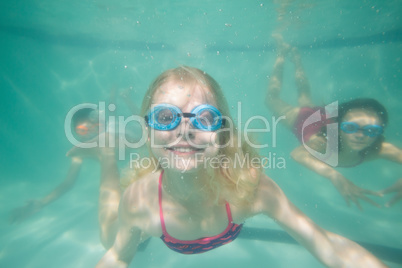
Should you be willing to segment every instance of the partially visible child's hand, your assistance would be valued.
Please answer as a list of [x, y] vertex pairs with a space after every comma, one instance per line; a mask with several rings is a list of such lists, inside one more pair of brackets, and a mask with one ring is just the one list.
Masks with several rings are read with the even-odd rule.
[[374, 196], [382, 196], [382, 194], [380, 193], [365, 189], [361, 188], [357, 186], [352, 182], [344, 177], [340, 175], [335, 179], [330, 180], [341, 194], [349, 206], [351, 202], [356, 204], [357, 207], [361, 210], [362, 210], [359, 200], [363, 200], [369, 203], [374, 206], [378, 207], [382, 207], [370, 198], [368, 197], [369, 195]]
[[379, 192], [382, 194], [384, 194], [395, 193], [395, 194], [390, 201], [385, 204], [386, 207], [389, 207], [393, 205], [402, 199], [402, 179], [401, 177], [398, 181], [391, 186]]

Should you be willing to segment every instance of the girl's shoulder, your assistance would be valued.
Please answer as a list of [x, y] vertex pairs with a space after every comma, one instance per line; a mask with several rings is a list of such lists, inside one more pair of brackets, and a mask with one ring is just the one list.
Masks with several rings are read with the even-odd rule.
[[264, 173], [261, 173], [260, 177], [259, 186], [257, 187], [257, 191], [256, 193], [257, 201], [259, 196], [263, 198], [267, 203], [273, 202], [283, 195], [283, 193], [280, 187], [276, 184], [274, 180]]
[[280, 202], [284, 201], [286, 198], [283, 192], [277, 184], [269, 177], [265, 173], [261, 173], [259, 183], [257, 188], [256, 186], [255, 194], [253, 199], [247, 206], [241, 207], [239, 209], [241, 217], [244, 221], [246, 219], [262, 213], [264, 214], [271, 215], [275, 214], [275, 211], [281, 206]]
[[160, 171], [148, 173], [137, 179], [132, 182], [125, 190], [122, 198], [122, 202], [127, 203], [131, 206], [135, 205], [137, 207], [141, 207], [152, 201], [157, 200], [158, 192], [158, 182]]
[[383, 142], [381, 146], [381, 148], [377, 156], [383, 158], [400, 163], [402, 163], [402, 149], [392, 144], [387, 142]]
[[124, 224], [130, 228], [136, 227], [148, 236], [161, 236], [162, 232], [160, 228], [158, 194], [158, 180], [160, 172], [156, 172], [154, 173], [149, 173], [136, 180], [127, 187], [120, 202], [119, 211], [119, 220]]

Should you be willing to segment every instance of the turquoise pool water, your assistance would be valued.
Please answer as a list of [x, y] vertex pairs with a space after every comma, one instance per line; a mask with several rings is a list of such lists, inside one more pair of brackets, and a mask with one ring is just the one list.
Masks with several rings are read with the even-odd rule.
[[[96, 162], [86, 161], [74, 188], [58, 200], [22, 223], [11, 225], [7, 220], [11, 209], [23, 205], [26, 200], [42, 197], [54, 188], [65, 176], [70, 163], [65, 154], [71, 146], [64, 133], [64, 119], [69, 109], [80, 103], [96, 103], [108, 100], [112, 89], [124, 90], [132, 87], [130, 95], [135, 104], [140, 105], [144, 93], [152, 79], [164, 70], [183, 64], [201, 68], [213, 76], [222, 86], [235, 116], [240, 101], [243, 119], [254, 115], [271, 116], [263, 102], [276, 55], [273, 32], [281, 32], [285, 41], [299, 48], [306, 73], [311, 83], [314, 102], [321, 104], [361, 97], [375, 98], [386, 106], [390, 115], [390, 122], [385, 134], [387, 140], [402, 148], [401, 125], [402, 81], [401, 74], [402, 8], [401, 1], [213, 1], [59, 1], [17, 1], [0, 3], [0, 85], [1, 89], [0, 170], [0, 267], [75, 267], [93, 267], [105, 252], [98, 238], [97, 205], [100, 170]], [[286, 168], [273, 167], [267, 171], [296, 205], [322, 227], [357, 241], [374, 245], [373, 252], [385, 260], [390, 267], [402, 267], [399, 256], [402, 249], [402, 201], [391, 208], [376, 208], [363, 203], [364, 211], [347, 207], [343, 199], [329, 182], [294, 162], [288, 154], [299, 143], [285, 127], [278, 126], [276, 147], [271, 133], [261, 133], [256, 138], [271, 145], [261, 153], [285, 160]], [[185, 256], [172, 252], [157, 239], [152, 239], [136, 256], [130, 267], [219, 267], [226, 265], [233, 267], [322, 267], [304, 248], [286, 241], [280, 232], [278, 240], [255, 229], [281, 230], [272, 220], [257, 217], [247, 222], [241, 239], [203, 255]], [[359, 186], [373, 190], [383, 189], [401, 177], [402, 169], [399, 164], [378, 160], [340, 171]], [[285, 65], [285, 83], [282, 96], [295, 105], [296, 99], [292, 64]], [[120, 99], [117, 105], [120, 114], [129, 115], [127, 108]], [[388, 197], [376, 201], [384, 203]]]

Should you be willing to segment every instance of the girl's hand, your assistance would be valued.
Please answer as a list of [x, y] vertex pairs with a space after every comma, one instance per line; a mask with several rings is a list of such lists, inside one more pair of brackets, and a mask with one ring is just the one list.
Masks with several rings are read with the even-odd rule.
[[341, 194], [349, 206], [351, 202], [355, 203], [357, 207], [361, 210], [362, 210], [362, 208], [359, 202], [359, 199], [361, 199], [373, 205], [373, 206], [380, 207], [380, 205], [374, 201], [370, 199], [367, 195], [382, 196], [382, 194], [376, 192], [361, 188], [355, 185], [354, 183], [342, 176], [338, 176], [334, 179], [331, 179], [331, 181], [337, 189]]
[[397, 202], [402, 199], [402, 179], [401, 177], [398, 181], [391, 186], [379, 192], [380, 194], [384, 194], [395, 193], [395, 194], [391, 200], [385, 204], [386, 207], [390, 207], [391, 206]]

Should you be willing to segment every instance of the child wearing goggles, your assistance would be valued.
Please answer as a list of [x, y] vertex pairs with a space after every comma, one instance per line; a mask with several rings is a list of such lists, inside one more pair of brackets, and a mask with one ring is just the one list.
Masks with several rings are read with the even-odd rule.
[[[319, 259], [325, 265], [329, 267], [386, 267], [370, 253], [352, 241], [320, 228], [290, 202], [278, 186], [258, 167], [251, 167], [248, 162], [243, 165], [234, 165], [234, 158], [243, 163], [248, 155], [251, 160], [259, 156], [249, 143], [237, 140], [236, 127], [233, 126], [227, 103], [217, 82], [207, 74], [199, 69], [183, 66], [162, 73], [150, 86], [143, 101], [142, 114], [147, 122], [148, 142], [151, 158], [152, 167], [140, 165], [133, 169], [131, 176], [133, 181], [126, 189], [120, 202], [119, 211], [119, 228], [114, 245], [106, 253], [96, 267], [128, 267], [139, 245], [150, 237], [160, 238], [171, 249], [182, 254], [193, 254], [206, 252], [235, 240], [242, 228], [244, 222], [251, 217], [262, 214], [272, 218]], [[228, 128], [223, 122], [223, 117], [228, 122]]]
[[[16, 208], [12, 211], [9, 219], [11, 223], [19, 223], [25, 220], [29, 217], [39, 212], [45, 207], [61, 197], [67, 192], [72, 189], [79, 176], [82, 165], [85, 159], [93, 159], [99, 161], [101, 169], [99, 196], [99, 209], [100, 239], [105, 248], [109, 248], [115, 239], [117, 219], [117, 211], [119, 202], [121, 195], [121, 188], [119, 178], [119, 172], [115, 155], [115, 148], [108, 146], [109, 136], [110, 132], [108, 128], [105, 133], [102, 129], [106, 126], [100, 125], [99, 118], [99, 110], [91, 108], [83, 108], [76, 111], [71, 118], [71, 131], [74, 137], [78, 142], [83, 143], [97, 141], [103, 138], [106, 142], [105, 146], [98, 146], [94, 148], [83, 148], [75, 146], [67, 152], [66, 156], [70, 158], [71, 162], [69, 169], [63, 181], [49, 193], [44, 197], [27, 201], [26, 205]], [[138, 109], [123, 93], [122, 96], [130, 109], [134, 113], [139, 113]], [[115, 92], [111, 92], [113, 97]], [[114, 97], [111, 101], [115, 102]]]
[[[293, 132], [302, 144], [294, 150], [291, 154], [294, 159], [306, 167], [329, 179], [340, 193], [348, 204], [354, 203], [361, 209], [359, 200], [363, 200], [373, 205], [380, 206], [368, 196], [381, 196], [386, 193], [397, 193], [385, 206], [390, 206], [402, 198], [402, 187], [397, 186], [402, 183], [402, 178], [393, 186], [380, 192], [375, 192], [361, 188], [346, 178], [332, 166], [327, 163], [327, 157], [318, 158], [314, 156], [307, 150], [305, 146], [322, 155], [337, 154], [338, 167], [354, 167], [364, 162], [382, 158], [402, 164], [402, 150], [390, 143], [384, 141], [383, 133], [388, 121], [387, 112], [383, 105], [373, 99], [357, 99], [339, 105], [337, 119], [333, 120], [326, 119], [326, 113], [323, 107], [314, 106], [310, 96], [310, 87], [302, 66], [300, 56], [297, 50], [284, 43], [281, 36], [276, 36], [278, 43], [278, 55], [270, 81], [266, 97], [266, 104], [276, 117], [285, 115], [286, 119], [281, 121]], [[288, 53], [295, 66], [296, 74], [295, 79], [298, 92], [298, 106], [292, 106], [280, 98], [285, 57]], [[331, 133], [326, 133], [327, 124], [338, 123], [338, 130], [337, 151], [326, 152], [331, 137]], [[305, 126], [306, 120], [312, 117], [318, 110], [322, 120]]]

